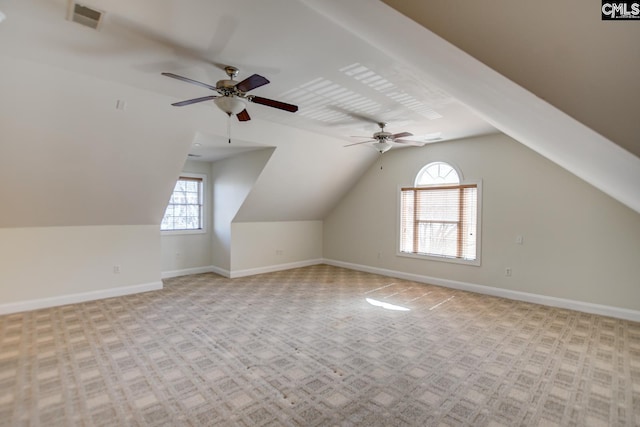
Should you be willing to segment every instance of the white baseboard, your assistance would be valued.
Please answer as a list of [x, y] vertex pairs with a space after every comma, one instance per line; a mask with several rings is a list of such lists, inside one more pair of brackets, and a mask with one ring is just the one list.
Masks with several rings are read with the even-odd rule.
[[231, 272], [228, 270], [224, 269], [220, 267], [215, 266], [211, 266], [211, 272], [218, 274], [224, 277], [229, 278], [231, 277]]
[[196, 274], [208, 273], [212, 272], [228, 278], [236, 278], [291, 269], [320, 264], [324, 263], [324, 259], [315, 259], [311, 260], [307, 260], [294, 262], [240, 270], [228, 270], [215, 266], [200, 267], [162, 272], [162, 279]]
[[152, 283], [119, 287], [87, 292], [23, 301], [3, 304], [0, 304], [0, 315], [34, 310], [83, 302], [101, 299], [121, 296], [157, 290], [164, 288], [162, 282], [158, 281]]
[[510, 299], [583, 312], [640, 322], [640, 311], [603, 305], [561, 298], [517, 291], [464, 282], [421, 275], [351, 263], [328, 259], [324, 259], [324, 263], [329, 265], [377, 274], [391, 277], [467, 291]]
[[189, 275], [206, 273], [215, 272], [216, 267], [212, 266], [207, 266], [203, 267], [197, 267], [177, 270], [167, 271], [161, 273], [162, 279], [184, 276]]
[[[329, 259], [315, 259], [242, 270], [230, 271], [214, 266], [201, 267], [163, 272], [162, 278], [176, 277], [186, 275], [213, 272], [229, 278], [236, 278], [303, 267], [320, 264], [326, 264], [339, 267], [413, 281], [510, 299], [607, 316], [633, 321], [640, 322], [640, 311], [560, 298], [499, 288], [476, 284], [392, 270]], [[127, 286], [46, 298], [0, 304], [0, 315], [8, 314], [114, 297], [162, 289], [163, 285], [161, 281], [146, 284]]]
[[164, 279], [168, 278], [184, 276], [188, 275], [208, 273], [215, 273], [224, 277], [231, 278], [231, 271], [212, 265], [211, 266], [199, 267], [177, 270], [162, 272], [160, 276]]
[[261, 267], [241, 270], [237, 270], [231, 271], [229, 276], [226, 277], [235, 278], [249, 276], [253, 275], [273, 272], [291, 269], [296, 268], [305, 267], [313, 265], [323, 264], [325, 260], [321, 259], [314, 259], [312, 260], [307, 260]]

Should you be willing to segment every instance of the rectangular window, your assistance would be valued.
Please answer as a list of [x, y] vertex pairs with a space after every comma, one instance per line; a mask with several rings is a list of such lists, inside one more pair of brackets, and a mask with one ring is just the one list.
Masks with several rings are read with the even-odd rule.
[[400, 253], [439, 257], [455, 260], [468, 261], [476, 261], [478, 257], [477, 250], [478, 206], [478, 184], [465, 184], [405, 188], [401, 188], [400, 235]]
[[177, 181], [173, 192], [161, 223], [161, 231], [177, 231], [200, 230], [204, 229], [203, 177], [193, 177], [181, 176]]

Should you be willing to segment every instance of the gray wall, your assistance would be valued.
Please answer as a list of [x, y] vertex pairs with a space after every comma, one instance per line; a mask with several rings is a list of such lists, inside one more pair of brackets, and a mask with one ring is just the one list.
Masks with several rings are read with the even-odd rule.
[[[487, 136], [428, 145], [421, 148], [405, 148], [388, 152], [362, 178], [324, 220], [324, 259], [510, 290], [636, 310], [640, 309], [640, 215], [561, 168], [505, 135], [497, 134]], [[421, 167], [433, 161], [446, 161], [458, 167], [466, 180], [481, 180], [483, 185], [482, 218], [482, 262], [479, 267], [396, 256], [398, 195], [399, 185], [411, 185]], [[517, 235], [524, 236], [524, 245], [515, 244]], [[505, 277], [504, 270], [512, 267], [513, 277]]]

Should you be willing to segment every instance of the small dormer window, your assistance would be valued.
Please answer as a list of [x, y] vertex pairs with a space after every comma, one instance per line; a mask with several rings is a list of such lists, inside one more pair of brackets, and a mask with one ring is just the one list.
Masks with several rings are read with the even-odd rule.
[[204, 217], [204, 184], [205, 180], [203, 175], [193, 174], [183, 174], [177, 181], [161, 223], [161, 231], [182, 232], [201, 232], [205, 230]]

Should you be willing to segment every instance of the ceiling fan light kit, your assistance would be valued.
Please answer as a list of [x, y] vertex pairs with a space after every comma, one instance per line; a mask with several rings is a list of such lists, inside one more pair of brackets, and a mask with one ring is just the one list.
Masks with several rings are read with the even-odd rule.
[[372, 144], [372, 145], [376, 150], [382, 154], [383, 153], [384, 153], [392, 148], [392, 145], [385, 141], [380, 141]]
[[241, 100], [235, 97], [229, 96], [225, 96], [221, 97], [214, 98], [214, 102], [218, 108], [224, 112], [228, 115], [236, 115], [243, 111], [246, 107], [245, 103]]

